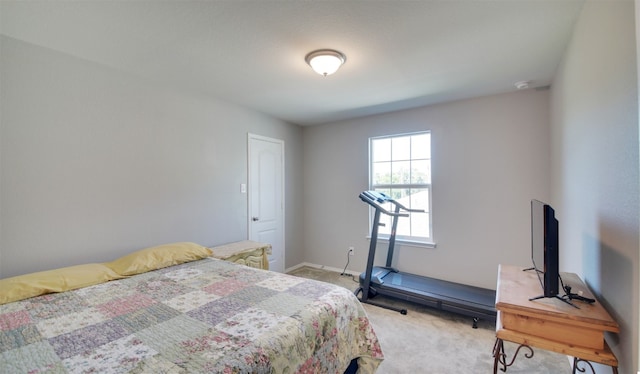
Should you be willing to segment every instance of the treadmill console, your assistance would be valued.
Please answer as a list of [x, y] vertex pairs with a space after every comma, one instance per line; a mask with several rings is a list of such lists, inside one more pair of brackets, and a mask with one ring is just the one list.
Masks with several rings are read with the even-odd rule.
[[378, 202], [381, 203], [391, 200], [391, 197], [381, 192], [370, 190], [372, 191], [363, 191], [361, 195], [368, 199], [372, 201]]

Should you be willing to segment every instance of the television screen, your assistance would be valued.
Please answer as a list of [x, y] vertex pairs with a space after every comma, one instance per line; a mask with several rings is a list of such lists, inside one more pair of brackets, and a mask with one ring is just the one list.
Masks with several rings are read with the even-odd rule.
[[531, 252], [531, 256], [533, 267], [539, 278], [544, 293], [543, 297], [555, 297], [559, 292], [559, 263], [558, 240], [558, 222], [556, 218], [554, 209], [549, 205], [535, 199], [531, 201], [531, 239], [532, 243]]

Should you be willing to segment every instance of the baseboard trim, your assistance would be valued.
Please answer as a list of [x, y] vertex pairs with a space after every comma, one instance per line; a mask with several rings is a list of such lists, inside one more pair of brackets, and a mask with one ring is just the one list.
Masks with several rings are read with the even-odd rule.
[[[299, 264], [289, 268], [285, 269], [285, 273], [288, 273], [298, 269], [305, 266], [319, 269], [324, 270], [340, 273], [342, 273], [343, 269], [322, 265], [305, 262]], [[348, 274], [354, 276], [359, 276], [359, 273], [348, 269], [343, 272], [346, 274]]]

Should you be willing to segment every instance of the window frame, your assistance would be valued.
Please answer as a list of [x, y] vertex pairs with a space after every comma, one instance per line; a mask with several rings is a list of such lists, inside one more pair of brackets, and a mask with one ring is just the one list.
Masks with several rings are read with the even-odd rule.
[[[390, 189], [426, 189], [428, 192], [428, 212], [424, 213], [410, 213], [410, 215], [415, 214], [428, 214], [428, 231], [431, 236], [423, 237], [402, 235], [396, 234], [396, 242], [409, 246], [435, 248], [436, 244], [434, 239], [433, 226], [432, 193], [432, 189], [433, 183], [431, 169], [432, 164], [431, 139], [431, 130], [420, 131], [405, 133], [376, 136], [369, 137], [368, 148], [369, 146], [368, 163], [369, 174], [368, 179], [369, 189], [384, 192]], [[374, 184], [374, 141], [384, 139], [390, 139], [422, 135], [429, 134], [430, 151], [428, 156], [430, 177], [428, 183], [409, 183], [395, 184], [391, 183], [381, 184]], [[373, 207], [369, 207], [369, 232], [372, 231], [373, 216], [375, 212]], [[384, 242], [388, 242], [391, 234], [379, 232], [378, 240]], [[394, 162], [393, 153], [389, 162]], [[409, 161], [416, 160], [409, 155]], [[367, 238], [371, 239], [370, 234]]]

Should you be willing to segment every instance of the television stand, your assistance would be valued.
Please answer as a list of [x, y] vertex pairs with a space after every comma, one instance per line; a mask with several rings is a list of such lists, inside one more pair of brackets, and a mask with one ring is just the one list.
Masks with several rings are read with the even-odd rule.
[[581, 309], [576, 305], [571, 302], [571, 301], [557, 295], [548, 297], [543, 295], [540, 295], [540, 296], [529, 298], [529, 301], [532, 301], [545, 298], [556, 298], [574, 307], [574, 308]]
[[[566, 295], [569, 296], [569, 301], [563, 297], [558, 296], [557, 294], [552, 296], [541, 295], [536, 297], [530, 298], [529, 297], [529, 301], [532, 301], [545, 298], [556, 298], [574, 307], [579, 309], [579, 307], [574, 304], [570, 301], [571, 300], [570, 293]], [[531, 270], [535, 271], [538, 276], [543, 272], [534, 267], [531, 267], [523, 269], [523, 271], [531, 271]], [[561, 282], [562, 281], [560, 275], [558, 275], [558, 276]]]
[[[595, 302], [577, 309], [550, 298], [537, 302], [531, 302], [527, 296], [539, 292], [539, 280], [535, 274], [522, 272], [522, 267], [504, 265], [500, 265], [498, 271], [496, 306], [498, 317], [496, 321], [496, 340], [493, 351], [494, 361], [493, 373], [506, 372], [508, 367], [512, 366], [521, 348], [526, 348], [525, 358], [533, 358], [533, 348], [548, 350], [573, 357], [573, 373], [586, 371], [582, 365], [592, 366], [590, 361], [610, 366], [614, 374], [618, 373], [618, 360], [603, 337], [605, 332], [619, 333], [620, 329], [618, 324], [603, 307], [601, 303]], [[578, 293], [588, 298], [595, 298], [584, 282], [574, 273], [562, 273], [562, 277], [575, 288]], [[503, 341], [515, 342], [519, 346], [508, 361]]]

